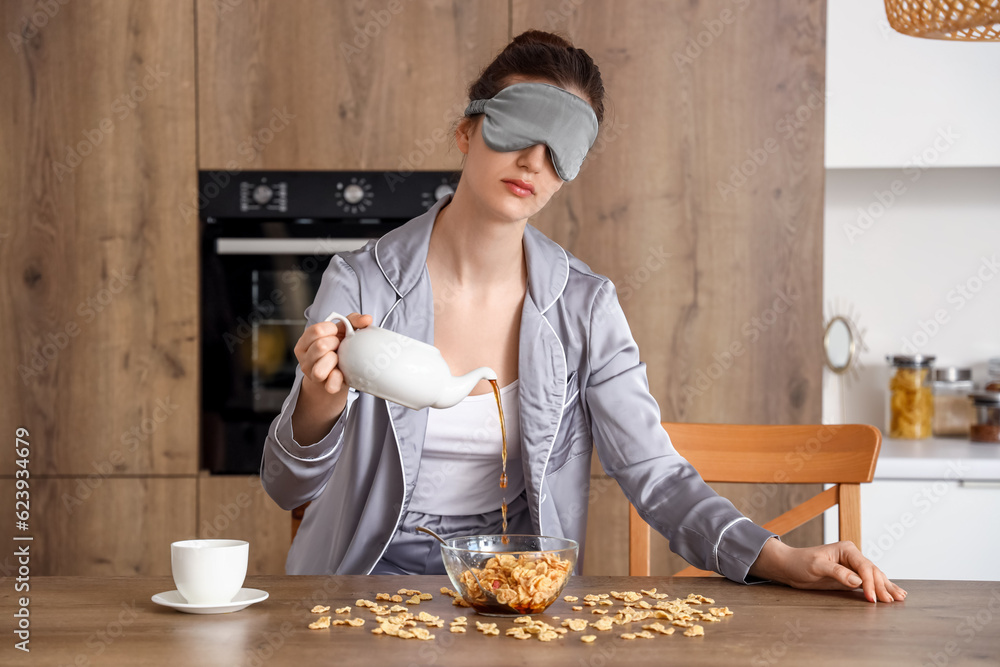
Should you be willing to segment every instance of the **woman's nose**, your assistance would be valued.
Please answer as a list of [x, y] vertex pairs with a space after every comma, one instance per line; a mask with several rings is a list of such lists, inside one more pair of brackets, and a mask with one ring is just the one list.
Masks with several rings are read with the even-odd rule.
[[546, 144], [536, 144], [521, 150], [519, 158], [519, 163], [535, 172], [541, 171], [549, 160], [548, 155], [548, 150]]

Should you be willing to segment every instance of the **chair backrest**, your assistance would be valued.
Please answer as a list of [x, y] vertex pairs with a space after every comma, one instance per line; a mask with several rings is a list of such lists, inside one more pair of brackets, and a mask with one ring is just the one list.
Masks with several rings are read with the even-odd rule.
[[[767, 529], [781, 535], [818, 516], [834, 505], [839, 504], [839, 539], [852, 541], [861, 549], [860, 484], [872, 481], [881, 443], [881, 434], [877, 428], [867, 425], [744, 425], [663, 423], [676, 450], [687, 459], [707, 482], [790, 484], [819, 483], [835, 485], [763, 525]], [[633, 576], [648, 576], [650, 572], [650, 526], [630, 507], [629, 573]], [[675, 576], [704, 576], [713, 574], [691, 566]]]

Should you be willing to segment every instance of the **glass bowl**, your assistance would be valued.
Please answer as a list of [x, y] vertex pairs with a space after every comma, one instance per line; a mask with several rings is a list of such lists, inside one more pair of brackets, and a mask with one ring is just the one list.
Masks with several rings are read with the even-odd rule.
[[506, 544], [502, 535], [480, 535], [448, 539], [441, 546], [442, 558], [449, 577], [456, 590], [471, 607], [481, 614], [492, 616], [511, 616], [540, 613], [556, 600], [568, 581], [575, 566], [578, 554], [578, 543], [572, 539], [532, 535], [508, 535]]

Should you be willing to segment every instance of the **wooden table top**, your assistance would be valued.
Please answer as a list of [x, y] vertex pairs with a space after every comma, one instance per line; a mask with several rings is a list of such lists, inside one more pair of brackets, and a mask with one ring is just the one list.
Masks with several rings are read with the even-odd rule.
[[[705, 637], [684, 637], [680, 631], [651, 639], [625, 640], [619, 634], [639, 630], [652, 619], [607, 631], [570, 632], [558, 641], [519, 640], [503, 635], [513, 620], [482, 617], [454, 606], [439, 591], [449, 581], [444, 576], [250, 576], [244, 586], [268, 591], [270, 598], [234, 614], [190, 615], [152, 603], [151, 595], [175, 589], [171, 577], [32, 577], [30, 581], [30, 654], [15, 649], [10, 625], [19, 603], [13, 578], [5, 578], [0, 592], [5, 626], [0, 665], [250, 665], [443, 665], [568, 665], [590, 667], [676, 663], [688, 665], [925, 665], [1000, 664], [1000, 582], [900, 581], [909, 594], [905, 602], [870, 604], [858, 592], [801, 591], [778, 585], [743, 586], [720, 578], [573, 577], [563, 595], [579, 595], [655, 588], [673, 598], [698, 593], [715, 599], [716, 606], [727, 606], [736, 613], [718, 623], [704, 623]], [[358, 598], [374, 599], [377, 593], [394, 593], [401, 588], [419, 589], [435, 597], [411, 608], [414, 614], [424, 611], [443, 617], [446, 627], [433, 629], [435, 640], [422, 641], [372, 635], [375, 615], [353, 605]], [[306, 627], [319, 616], [309, 611], [317, 603], [352, 607], [351, 617], [365, 618], [365, 626], [311, 630]], [[566, 618], [598, 619], [589, 606], [576, 613], [561, 598], [538, 618], [557, 626]], [[486, 636], [475, 631], [475, 621], [498, 622], [501, 636]], [[450, 634], [447, 623], [459, 615], [468, 616], [468, 633]], [[579, 639], [584, 633], [597, 635], [596, 643], [586, 644]], [[623, 607], [617, 599], [609, 611]]]

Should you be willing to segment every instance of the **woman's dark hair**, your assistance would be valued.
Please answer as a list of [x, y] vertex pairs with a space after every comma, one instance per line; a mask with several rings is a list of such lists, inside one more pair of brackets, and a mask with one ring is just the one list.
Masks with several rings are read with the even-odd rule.
[[491, 63], [485, 67], [478, 78], [469, 88], [469, 100], [490, 99], [506, 86], [508, 78], [514, 76], [538, 77], [554, 82], [561, 87], [576, 87], [588, 98], [599, 122], [603, 123], [605, 90], [599, 69], [592, 59], [584, 50], [576, 48], [566, 39], [556, 34], [537, 30], [528, 30], [515, 37]]

